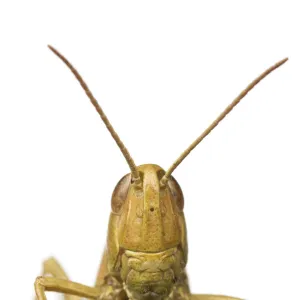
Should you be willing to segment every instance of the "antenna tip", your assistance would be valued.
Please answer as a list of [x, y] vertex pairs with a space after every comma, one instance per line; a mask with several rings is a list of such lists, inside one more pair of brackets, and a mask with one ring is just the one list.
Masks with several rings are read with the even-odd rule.
[[60, 54], [60, 52], [50, 45], [47, 45], [50, 50], [63, 61], [68, 65], [70, 65], [70, 64], [62, 54]]
[[289, 58], [287, 57], [283, 59], [278, 63], [281, 65], [285, 63], [287, 61], [288, 61]]
[[55, 53], [57, 53], [57, 50], [52, 46], [48, 44], [47, 47], [52, 51]]

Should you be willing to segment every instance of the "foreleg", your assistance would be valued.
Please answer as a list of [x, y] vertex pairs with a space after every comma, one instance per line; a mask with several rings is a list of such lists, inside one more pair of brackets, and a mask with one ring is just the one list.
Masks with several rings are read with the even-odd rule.
[[[49, 258], [43, 262], [43, 266], [42, 275], [45, 276], [51, 276], [57, 278], [68, 280], [68, 277], [66, 273], [58, 262], [54, 257], [51, 257]], [[79, 300], [80, 298], [76, 296], [67, 295], [67, 294], [63, 296], [65, 300]]]
[[45, 292], [48, 291], [58, 292], [87, 298], [92, 299], [98, 299], [100, 293], [99, 289], [92, 287], [87, 286], [67, 280], [53, 277], [45, 277], [41, 276], [36, 278], [35, 285], [35, 289], [36, 295], [38, 300], [47, 300]]
[[191, 294], [190, 296], [190, 300], [243, 300], [239, 298], [235, 298], [226, 296], [216, 295], [211, 295]]
[[102, 285], [98, 287], [91, 287], [70, 281], [69, 280], [52, 277], [45, 277], [41, 276], [36, 279], [35, 284], [35, 289], [37, 300], [47, 300], [45, 293], [47, 291], [51, 291], [63, 293], [69, 295], [78, 296], [87, 298], [91, 299], [104, 300], [126, 300], [127, 296], [122, 284], [115, 277], [111, 276], [106, 276]]

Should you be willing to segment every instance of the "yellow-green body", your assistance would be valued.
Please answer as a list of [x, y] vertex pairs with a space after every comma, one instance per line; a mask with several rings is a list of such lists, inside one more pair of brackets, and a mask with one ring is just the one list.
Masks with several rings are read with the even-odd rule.
[[183, 198], [181, 190], [176, 181], [172, 178], [167, 186], [161, 188], [160, 181], [165, 171], [157, 165], [148, 164], [137, 167], [142, 180], [140, 186], [131, 183], [131, 174], [124, 176], [117, 185], [112, 197], [112, 210], [109, 221], [107, 241], [104, 264], [98, 277], [97, 284], [101, 285], [103, 278], [109, 274], [118, 274], [123, 283], [126, 292], [134, 298], [144, 298], [150, 295], [156, 295], [158, 299], [169, 295], [175, 283], [186, 286], [185, 268], [187, 261], [187, 246], [186, 229], [183, 208]]
[[[103, 256], [94, 288], [88, 287], [68, 281], [66, 276], [57, 262], [53, 258], [45, 262], [44, 273], [53, 275], [62, 279], [55, 279], [60, 291], [65, 293], [66, 300], [78, 300], [78, 296], [71, 296], [67, 293], [88, 297], [92, 299], [113, 300], [162, 300], [166, 299], [173, 300], [238, 300], [238, 298], [213, 295], [196, 295], [190, 293], [185, 269], [188, 255], [187, 236], [184, 213], [184, 199], [180, 186], [172, 176], [167, 185], [163, 186], [159, 183], [165, 172], [161, 167], [151, 164], [145, 164], [137, 168], [142, 180], [138, 186], [131, 179], [131, 174], [125, 175], [118, 183], [112, 195], [111, 204], [112, 209], [109, 221], [106, 247]], [[53, 278], [39, 277], [36, 282], [36, 288], [38, 299], [46, 299], [44, 296], [45, 286], [51, 291]]]
[[38, 300], [46, 300], [46, 291], [53, 291], [65, 293], [65, 300], [74, 300], [80, 297], [103, 300], [235, 300], [239, 298], [213, 295], [195, 295], [190, 292], [185, 270], [188, 255], [187, 234], [183, 210], [184, 206], [184, 199], [180, 186], [171, 175], [174, 170], [182, 161], [218, 124], [240, 101], [256, 84], [274, 70], [283, 64], [287, 59], [280, 61], [268, 69], [253, 81], [185, 151], [179, 157], [167, 171], [156, 165], [152, 164], [141, 165], [137, 167], [125, 146], [113, 128], [97, 101], [80, 75], [67, 59], [51, 46], [48, 47], [68, 66], [81, 85], [123, 154], [132, 172], [121, 179], [114, 190], [111, 201], [112, 210], [110, 216], [106, 245], [94, 288], [70, 281], [65, 273], [55, 259], [51, 258], [44, 262], [43, 275], [53, 275], [38, 277], [35, 282], [36, 295]]

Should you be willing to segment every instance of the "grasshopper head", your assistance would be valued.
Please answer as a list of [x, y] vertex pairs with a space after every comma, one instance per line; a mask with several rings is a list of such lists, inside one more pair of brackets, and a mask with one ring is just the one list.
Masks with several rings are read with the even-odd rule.
[[112, 195], [112, 212], [109, 229], [108, 240], [108, 253], [112, 254], [112, 249], [118, 248], [115, 258], [111, 262], [110, 271], [120, 271], [128, 292], [137, 299], [163, 298], [169, 294], [172, 286], [180, 277], [187, 259], [186, 227], [183, 213], [184, 199], [180, 186], [172, 176], [163, 187], [160, 182], [165, 172], [160, 166], [149, 164], [137, 167], [142, 184], [137, 185], [131, 182], [131, 174], [125, 175], [118, 183]]
[[141, 185], [137, 186], [131, 182], [131, 175], [127, 174], [118, 183], [113, 193], [112, 200], [112, 212], [120, 215], [119, 231], [118, 238], [120, 247], [126, 249], [135, 251], [156, 252], [165, 250], [180, 245], [181, 234], [177, 222], [177, 216], [182, 215], [184, 204], [184, 198], [180, 186], [172, 176], [166, 185], [161, 187], [160, 182], [165, 172], [161, 167], [151, 164], [138, 166], [141, 181]]

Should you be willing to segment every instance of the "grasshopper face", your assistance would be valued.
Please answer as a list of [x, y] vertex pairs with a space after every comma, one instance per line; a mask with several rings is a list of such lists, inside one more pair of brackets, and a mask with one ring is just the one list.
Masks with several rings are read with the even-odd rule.
[[185, 221], [183, 212], [184, 200], [180, 186], [172, 176], [166, 185], [161, 187], [160, 182], [165, 172], [162, 168], [156, 165], [149, 164], [138, 166], [141, 182], [139, 187], [131, 183], [131, 174], [125, 175], [118, 183], [112, 195], [112, 207], [107, 244], [109, 267], [109, 272], [120, 272], [127, 291], [135, 299], [161, 298], [169, 295], [173, 284], [180, 279], [187, 261], [187, 249]]

